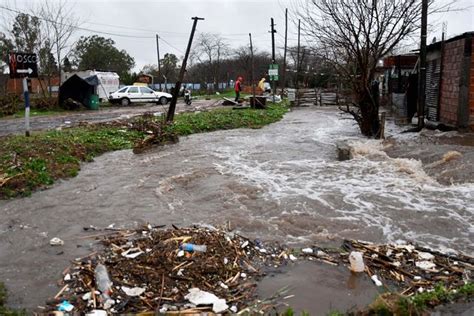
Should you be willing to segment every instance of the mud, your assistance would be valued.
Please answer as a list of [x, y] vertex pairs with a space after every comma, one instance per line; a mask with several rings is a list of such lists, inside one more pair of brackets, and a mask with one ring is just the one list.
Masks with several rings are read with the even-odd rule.
[[[92, 239], [83, 239], [91, 233], [81, 229], [90, 225], [105, 227], [113, 223], [118, 227], [132, 227], [146, 223], [184, 226], [196, 223], [219, 225], [229, 222], [232, 227], [251, 238], [258, 238], [264, 241], [280, 241], [291, 246], [308, 245], [339, 246], [343, 237], [380, 242], [396, 242], [411, 241], [440, 250], [451, 252], [462, 251], [472, 255], [474, 226], [473, 215], [474, 185], [468, 181], [448, 186], [439, 183], [426, 173], [421, 162], [411, 159], [389, 157], [384, 151], [384, 143], [363, 139], [351, 121], [341, 119], [337, 111], [330, 109], [305, 108], [288, 113], [282, 121], [258, 130], [241, 129], [194, 135], [181, 139], [179, 144], [162, 147], [137, 156], [128, 150], [108, 153], [83, 166], [77, 177], [57, 184], [47, 190], [35, 193], [29, 198], [0, 202], [0, 280], [4, 281], [11, 293], [9, 304], [14, 307], [35, 308], [58, 291], [55, 281], [73, 258], [86, 255], [95, 249]], [[336, 141], [349, 139], [357, 149], [357, 156], [350, 161], [340, 162], [336, 160]], [[347, 300], [347, 287], [341, 280], [340, 289], [332, 294], [335, 302]], [[53, 236], [65, 240], [64, 247], [51, 247], [48, 243]], [[401, 141], [399, 130], [393, 129], [396, 141]]]

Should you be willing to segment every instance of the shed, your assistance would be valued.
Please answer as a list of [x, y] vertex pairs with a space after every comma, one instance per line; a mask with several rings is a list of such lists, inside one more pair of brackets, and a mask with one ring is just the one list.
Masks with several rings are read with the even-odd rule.
[[73, 75], [62, 84], [59, 89], [59, 104], [64, 107], [66, 99], [71, 99], [84, 105], [85, 107], [90, 108], [91, 100], [94, 93], [95, 86], [97, 85], [97, 78], [94, 76], [84, 79], [81, 78], [77, 75]]

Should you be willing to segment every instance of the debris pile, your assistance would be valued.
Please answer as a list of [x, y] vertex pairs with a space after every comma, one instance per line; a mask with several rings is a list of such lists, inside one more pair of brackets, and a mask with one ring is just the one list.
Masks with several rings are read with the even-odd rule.
[[169, 127], [169, 123], [164, 122], [163, 119], [157, 117], [154, 113], [150, 112], [146, 112], [141, 116], [134, 119], [131, 123], [130, 129], [142, 132], [148, 134], [144, 139], [139, 141], [135, 145], [134, 143], [133, 152], [136, 154], [143, 153], [147, 149], [151, 148], [153, 145], [157, 145], [171, 143], [176, 143], [179, 141], [178, 136], [170, 131]]
[[211, 311], [218, 313], [229, 310], [233, 312], [245, 308], [247, 304], [255, 299], [256, 281], [261, 276], [265, 266], [275, 267], [285, 263], [289, 256], [278, 246], [265, 247], [258, 241], [252, 241], [234, 233], [216, 229], [209, 226], [180, 229], [165, 229], [149, 226], [136, 230], [116, 230], [101, 239], [105, 249], [84, 258], [76, 259], [71, 267], [64, 272], [64, 286], [53, 301], [48, 302], [48, 310], [58, 310], [58, 306], [72, 305], [74, 312], [86, 313], [95, 310], [106, 310], [113, 313], [138, 312], [148, 311], [155, 312], [200, 312]]
[[[332, 265], [346, 265], [353, 271], [367, 273], [376, 286], [383, 286], [393, 292], [409, 296], [421, 292], [434, 290], [439, 283], [449, 290], [458, 288], [470, 281], [474, 266], [474, 258], [463, 255], [452, 256], [413, 245], [374, 244], [355, 240], [345, 240], [341, 249], [327, 249], [316, 247], [297, 249], [285, 249], [276, 244], [264, 245], [258, 240], [252, 241], [235, 233], [205, 225], [186, 228], [165, 229], [161, 226], [148, 226], [135, 230], [122, 230], [111, 227], [106, 228], [105, 233], [93, 235], [97, 239], [99, 235], [104, 249], [74, 261], [72, 266], [63, 272], [62, 289], [48, 304], [46, 311], [70, 311], [93, 315], [105, 313], [136, 313], [141, 312], [164, 313], [193, 313], [212, 312], [216, 313], [261, 312], [281, 304], [283, 300], [291, 296], [282, 297], [286, 290], [268, 300], [260, 301], [255, 294], [257, 282], [266, 272], [303, 258]], [[96, 227], [85, 227], [84, 230], [96, 230]]]
[[[375, 244], [352, 240], [345, 240], [343, 246], [346, 251], [357, 251], [362, 253], [364, 262], [366, 267], [365, 271], [378, 287], [384, 285], [387, 287], [392, 286], [400, 290], [400, 294], [405, 295], [412, 295], [418, 292], [431, 291], [435, 289], [436, 285], [442, 284], [448, 289], [455, 289], [460, 287], [466, 283], [471, 281], [471, 276], [474, 271], [474, 258], [464, 255], [459, 255], [453, 256], [445, 254], [425, 248], [409, 244], [404, 245], [382, 244]], [[348, 262], [345, 256], [338, 255], [346, 262]]]

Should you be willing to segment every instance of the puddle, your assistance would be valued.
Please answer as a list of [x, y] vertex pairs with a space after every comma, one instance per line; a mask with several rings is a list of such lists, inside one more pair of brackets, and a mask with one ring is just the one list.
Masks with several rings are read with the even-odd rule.
[[[287, 268], [281, 273], [274, 273], [264, 278], [259, 284], [258, 291], [260, 297], [265, 298], [270, 297], [283, 288], [288, 286], [290, 290], [284, 295], [295, 295], [285, 301], [298, 315], [303, 311], [309, 312], [312, 315], [326, 315], [331, 311], [346, 311], [364, 307], [375, 299], [379, 293], [378, 290], [366, 274], [353, 274], [345, 267], [335, 267], [314, 262], [303, 262], [295, 264], [291, 268]], [[287, 308], [281, 308], [282, 312]]]

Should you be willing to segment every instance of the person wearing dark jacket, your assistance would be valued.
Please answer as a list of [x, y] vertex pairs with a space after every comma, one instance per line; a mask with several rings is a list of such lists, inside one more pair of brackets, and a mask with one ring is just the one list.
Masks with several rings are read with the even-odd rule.
[[240, 91], [242, 91], [242, 83], [243, 79], [242, 77], [238, 77], [234, 87], [235, 93], [236, 95], [235, 100], [238, 104], [240, 96]]

